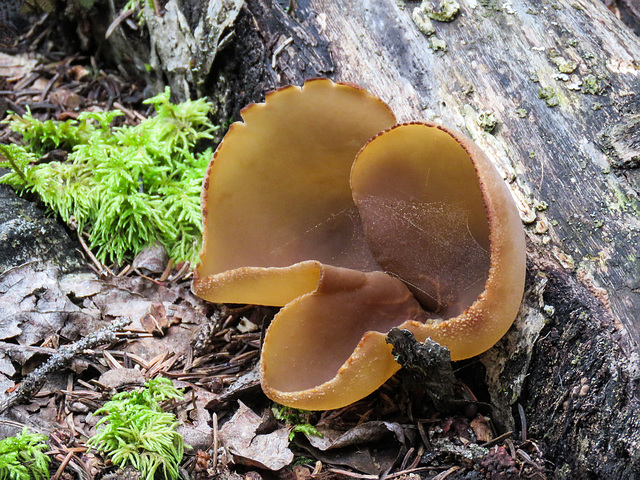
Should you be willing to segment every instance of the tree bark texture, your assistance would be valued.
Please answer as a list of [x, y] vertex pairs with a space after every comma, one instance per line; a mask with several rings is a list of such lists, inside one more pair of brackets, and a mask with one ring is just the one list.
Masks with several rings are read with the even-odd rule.
[[[246, 0], [235, 20], [233, 38], [219, 47], [206, 80], [197, 90], [217, 101], [219, 119], [239, 118], [239, 110], [251, 101], [261, 101], [268, 90], [319, 75], [359, 84], [384, 99], [401, 121], [432, 120], [464, 131], [487, 153], [508, 183], [519, 207], [528, 239], [528, 281], [520, 315], [510, 333], [491, 351], [481, 356], [495, 419], [506, 429], [515, 427], [543, 442], [559, 478], [634, 478], [640, 471], [639, 363], [640, 339], [640, 39], [597, 0], [520, 1], [500, 0], [461, 0], [461, 11], [452, 22], [432, 22], [436, 33], [428, 37], [413, 19], [413, 11], [420, 3], [400, 0], [297, 0], [288, 10], [268, 0]], [[524, 408], [527, 428], [511, 416], [512, 406], [519, 402]], [[493, 131], [487, 123], [491, 112], [498, 121]], [[181, 0], [181, 9], [197, 0]]]

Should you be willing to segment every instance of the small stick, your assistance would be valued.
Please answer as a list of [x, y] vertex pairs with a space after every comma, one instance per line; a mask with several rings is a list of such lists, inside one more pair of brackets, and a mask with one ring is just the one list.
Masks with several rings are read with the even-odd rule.
[[271, 65], [272, 69], [275, 69], [276, 65], [276, 59], [279, 53], [285, 48], [293, 42], [293, 37], [288, 37], [282, 44], [276, 48], [274, 52], [273, 52]]
[[107, 267], [100, 262], [92, 253], [87, 245], [84, 241], [80, 232], [78, 230], [77, 235], [78, 239], [85, 252], [97, 268], [100, 274], [107, 272], [110, 276], [114, 276], [112, 271]]
[[159, 282], [163, 282], [166, 281], [170, 274], [172, 270], [174, 263], [174, 259], [169, 259], [169, 260], [166, 267], [164, 271], [159, 279]]
[[219, 444], [218, 421], [217, 414], [214, 412], [212, 416], [213, 430], [213, 446], [212, 465], [212, 469], [216, 469], [217, 465], [218, 445]]
[[27, 400], [39, 390], [45, 382], [47, 374], [61, 369], [67, 366], [75, 356], [81, 353], [85, 350], [93, 348], [99, 345], [109, 343], [116, 340], [115, 332], [122, 329], [132, 321], [129, 317], [122, 317], [107, 327], [96, 332], [72, 344], [68, 345], [62, 347], [43, 364], [27, 376], [14, 391], [4, 398], [0, 400], [0, 415], [8, 409], [19, 403]]
[[121, 12], [119, 16], [113, 21], [106, 31], [104, 39], [107, 40], [120, 23], [124, 22], [123, 21], [134, 13], [134, 10], [128, 10]]
[[59, 480], [65, 468], [70, 461], [73, 456], [74, 456], [74, 452], [72, 451], [68, 451], [68, 452], [64, 459], [61, 463], [54, 476], [52, 480]]

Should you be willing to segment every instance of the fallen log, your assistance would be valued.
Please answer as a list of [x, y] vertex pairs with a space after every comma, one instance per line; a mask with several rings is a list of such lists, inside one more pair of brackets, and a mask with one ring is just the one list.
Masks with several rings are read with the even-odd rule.
[[[486, 153], [505, 177], [518, 204], [528, 240], [528, 281], [524, 302], [514, 327], [497, 347], [481, 356], [495, 419], [506, 429], [514, 426], [543, 442], [559, 478], [631, 478], [640, 468], [639, 367], [640, 337], [640, 39], [597, 0], [560, 0], [553, 2], [482, 0], [463, 0], [457, 13], [453, 1], [345, 0], [299, 0], [286, 5], [260, 0], [246, 0], [241, 8], [233, 1], [227, 10], [235, 16], [233, 27], [222, 18], [221, 42], [204, 46], [215, 59], [208, 63], [206, 75], [197, 78], [184, 74], [178, 79], [162, 61], [156, 65], [180, 94], [207, 94], [218, 104], [218, 119], [239, 118], [239, 110], [250, 102], [263, 100], [265, 91], [320, 75], [361, 85], [387, 102], [401, 121], [434, 120], [467, 133]], [[164, 9], [183, 13], [189, 25], [198, 25], [197, 0], [168, 1]], [[516, 403], [522, 404], [524, 416], [510, 416]], [[164, 40], [155, 36], [152, 41], [159, 46]], [[205, 58], [200, 50], [193, 58]]]

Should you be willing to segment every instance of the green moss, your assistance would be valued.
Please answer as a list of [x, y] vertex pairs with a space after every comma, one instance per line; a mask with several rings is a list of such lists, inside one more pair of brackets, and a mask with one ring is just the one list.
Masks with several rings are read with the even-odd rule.
[[96, 411], [95, 415], [107, 415], [97, 423], [97, 432], [87, 443], [95, 448], [115, 465], [121, 467], [132, 465], [140, 472], [145, 480], [173, 480], [179, 477], [178, 468], [183, 458], [184, 448], [183, 438], [175, 429], [177, 422], [174, 414], [166, 412], [168, 402], [184, 399], [182, 392], [175, 388], [170, 380], [163, 378], [148, 380], [144, 388], [134, 391], [121, 392], [113, 396], [112, 400]]
[[591, 107], [592, 110], [595, 111], [600, 110], [602, 108], [602, 104], [599, 102], [595, 102]]
[[[82, 112], [76, 121], [39, 121], [28, 113], [24, 117], [12, 116], [8, 123], [13, 132], [21, 133], [26, 145], [0, 145], [0, 155], [5, 159], [0, 166], [13, 168], [12, 172], [0, 178], [0, 183], [10, 184], [20, 192], [33, 192], [71, 227], [88, 233], [90, 246], [102, 262], [113, 261], [119, 263], [138, 254], [146, 245], [162, 243], [173, 259], [195, 261], [200, 248], [201, 228], [200, 197], [202, 179], [212, 154], [209, 149], [196, 154], [196, 145], [201, 139], [212, 139], [212, 133], [216, 129], [206, 117], [212, 107], [203, 99], [175, 105], [169, 102], [169, 89], [146, 102], [154, 107], [157, 113], [135, 126], [112, 128], [111, 123], [121, 112]], [[41, 157], [58, 148], [69, 153], [65, 161], [40, 162]]]
[[559, 100], [555, 91], [550, 87], [541, 87], [538, 91], [538, 98], [545, 100], [546, 105], [549, 107], [554, 107], [559, 105]]
[[599, 95], [603, 93], [605, 89], [604, 83], [597, 76], [593, 74], [589, 74], [584, 77], [582, 87], [581, 92], [585, 94]]
[[526, 118], [528, 114], [528, 111], [524, 108], [519, 108], [515, 110], [516, 115], [521, 118]]
[[49, 477], [49, 471], [50, 457], [44, 454], [49, 448], [44, 442], [48, 439], [43, 435], [30, 433], [25, 426], [21, 433], [16, 436], [8, 437], [0, 441], [0, 479], [5, 480], [47, 480]]
[[443, 54], [447, 52], [447, 45], [446, 41], [442, 40], [434, 35], [430, 37], [429, 42], [429, 47], [434, 53], [438, 53]]
[[322, 438], [323, 436], [314, 426], [309, 423], [311, 412], [284, 406], [275, 405], [271, 408], [275, 418], [286, 423], [291, 429], [289, 433], [289, 440], [292, 441], [297, 433], [301, 433], [307, 436], [314, 436]]

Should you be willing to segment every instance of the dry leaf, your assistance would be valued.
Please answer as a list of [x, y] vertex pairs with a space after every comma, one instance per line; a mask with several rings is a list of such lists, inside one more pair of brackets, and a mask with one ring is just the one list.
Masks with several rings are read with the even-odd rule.
[[294, 458], [293, 452], [289, 449], [288, 428], [282, 428], [268, 434], [255, 434], [262, 421], [261, 417], [239, 401], [239, 407], [234, 415], [220, 430], [220, 439], [225, 447], [233, 457], [236, 463], [277, 471], [290, 464]]
[[30, 55], [26, 54], [10, 55], [0, 52], [0, 77], [23, 77], [29, 74], [39, 62]]
[[137, 255], [132, 264], [133, 269], [145, 270], [143, 273], [162, 273], [165, 269], [169, 259], [168, 253], [162, 245], [156, 244], [146, 247]]
[[147, 312], [142, 316], [141, 321], [142, 325], [147, 332], [151, 333], [155, 336], [163, 336], [166, 330], [169, 326], [169, 321], [167, 317], [167, 311], [164, 305], [160, 303], [152, 303]]
[[493, 431], [489, 418], [479, 414], [471, 421], [470, 425], [474, 432], [478, 443], [484, 443], [488, 442], [494, 438]]
[[366, 422], [351, 429], [346, 432], [333, 430], [319, 425], [318, 430], [323, 436], [307, 436], [310, 445], [302, 444], [301, 446], [306, 449], [317, 459], [325, 463], [347, 466], [358, 471], [368, 474], [379, 475], [388, 470], [405, 452], [405, 436], [402, 427], [396, 423], [377, 421]]

